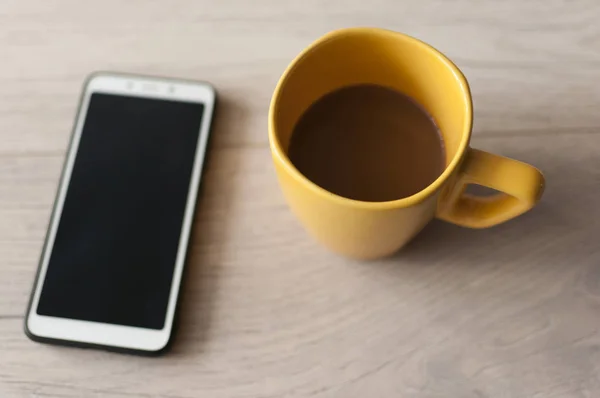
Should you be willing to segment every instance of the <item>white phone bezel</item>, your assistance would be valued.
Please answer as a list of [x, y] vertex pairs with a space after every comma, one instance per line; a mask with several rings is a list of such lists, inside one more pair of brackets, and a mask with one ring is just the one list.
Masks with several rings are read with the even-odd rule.
[[[93, 75], [85, 86], [76, 120], [71, 144], [68, 153], [44, 247], [26, 321], [26, 329], [31, 335], [41, 338], [151, 352], [161, 351], [168, 344], [171, 334], [176, 305], [197, 196], [215, 101], [215, 91], [209, 84], [166, 79], [102, 73]], [[45, 316], [37, 314], [39, 300], [63, 207], [89, 104], [92, 93], [99, 93], [200, 103], [204, 104], [204, 109], [184, 216], [171, 287], [164, 327], [159, 330]]]

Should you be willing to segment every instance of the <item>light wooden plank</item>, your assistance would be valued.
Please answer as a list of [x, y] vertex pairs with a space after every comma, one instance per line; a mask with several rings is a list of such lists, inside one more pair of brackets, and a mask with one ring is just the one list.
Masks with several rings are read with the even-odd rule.
[[[586, 398], [600, 396], [600, 265], [598, 196], [600, 192], [600, 112], [600, 43], [597, 39], [600, 4], [596, 0], [483, 2], [472, 0], [393, 1], [233, 0], [210, 2], [206, 0], [77, 2], [72, 0], [2, 0], [0, 6], [0, 396], [5, 397], [214, 398], [345, 397]], [[533, 163], [545, 172], [548, 184], [544, 199], [534, 211], [513, 222], [486, 231], [470, 231], [435, 221], [409, 247], [391, 259], [365, 264], [339, 258], [312, 242], [286, 208], [275, 180], [267, 145], [266, 120], [271, 92], [287, 63], [310, 42], [334, 28], [369, 24], [409, 33], [434, 45], [454, 59], [470, 80], [475, 106], [475, 146]], [[83, 78], [93, 70], [112, 70], [208, 80], [218, 88], [221, 99], [195, 225], [182, 306], [179, 332], [171, 353], [155, 359], [41, 345], [29, 342], [22, 332], [23, 316], [51, 208]]]

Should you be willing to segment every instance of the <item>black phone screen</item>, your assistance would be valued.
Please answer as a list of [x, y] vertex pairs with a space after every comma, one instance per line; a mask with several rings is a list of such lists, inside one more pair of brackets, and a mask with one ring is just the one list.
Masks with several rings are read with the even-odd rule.
[[95, 93], [91, 97], [64, 202], [56, 233], [48, 264], [37, 309], [39, 315], [155, 329], [163, 329], [189, 189], [204, 108], [203, 104]]

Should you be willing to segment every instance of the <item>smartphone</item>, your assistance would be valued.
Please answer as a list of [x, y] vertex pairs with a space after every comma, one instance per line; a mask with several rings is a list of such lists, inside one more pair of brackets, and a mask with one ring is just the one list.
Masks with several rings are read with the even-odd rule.
[[171, 338], [175, 313], [216, 97], [214, 89], [206, 83], [106, 73], [91, 75], [85, 85], [39, 265], [25, 320], [25, 332], [34, 341], [89, 346], [149, 354], [161, 353], [167, 346]]

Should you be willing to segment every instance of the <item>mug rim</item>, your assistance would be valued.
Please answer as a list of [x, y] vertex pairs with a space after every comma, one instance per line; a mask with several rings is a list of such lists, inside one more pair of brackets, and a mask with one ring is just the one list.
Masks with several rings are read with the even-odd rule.
[[[296, 181], [303, 184], [311, 191], [340, 204], [372, 210], [382, 210], [412, 206], [421, 203], [434, 194], [453, 173], [460, 163], [468, 146], [472, 130], [473, 117], [472, 110], [472, 99], [469, 86], [465, 77], [458, 67], [447, 57], [438, 50], [423, 41], [402, 33], [380, 28], [356, 27], [354, 28], [345, 28], [332, 31], [319, 38], [297, 55], [287, 67], [281, 76], [273, 93], [269, 109], [269, 119], [268, 123], [270, 148], [273, 156]], [[455, 155], [441, 174], [430, 184], [420, 191], [410, 196], [389, 201], [373, 202], [352, 199], [335, 194], [321, 187], [306, 177], [294, 166], [289, 158], [284, 152], [278, 136], [275, 132], [275, 116], [283, 87], [300, 61], [327, 41], [348, 34], [356, 34], [386, 36], [403, 40], [419, 47], [423, 50], [432, 54], [450, 70], [456, 79], [462, 93], [465, 98], [465, 120], [463, 126], [463, 132]]]

